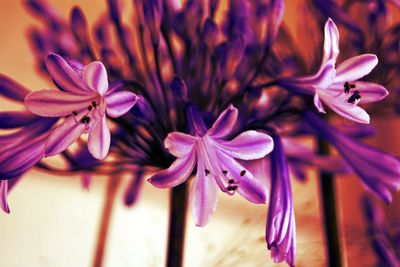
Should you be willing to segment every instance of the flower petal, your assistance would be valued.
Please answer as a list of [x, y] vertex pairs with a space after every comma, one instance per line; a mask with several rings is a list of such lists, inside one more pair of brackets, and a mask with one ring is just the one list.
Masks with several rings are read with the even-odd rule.
[[192, 172], [194, 168], [195, 164], [196, 154], [195, 153], [191, 153], [186, 156], [178, 158], [173, 162], [171, 166], [167, 169], [162, 170], [154, 174], [148, 181], [155, 186], [159, 188], [170, 188], [178, 185], [186, 181]]
[[324, 43], [323, 54], [323, 58], [322, 62], [324, 63], [329, 60], [332, 59], [336, 60], [337, 57], [339, 53], [339, 32], [335, 24], [332, 19], [329, 18], [326, 23], [324, 29]]
[[52, 53], [48, 55], [46, 61], [46, 65], [47, 69], [51, 76], [57, 84], [63, 89], [68, 92], [75, 94], [84, 94], [91, 93], [91, 91], [78, 74], [64, 58], [56, 54]]
[[22, 102], [24, 99], [26, 95], [30, 93], [30, 91], [20, 84], [8, 77], [0, 74], [0, 94], [10, 99]]
[[257, 180], [250, 171], [246, 169], [239, 163], [231, 157], [221, 152], [217, 153], [217, 155], [224, 169], [228, 170], [228, 177], [231, 177], [237, 180], [238, 187], [237, 192], [243, 197], [249, 201], [256, 204], [261, 204], [266, 203], [267, 197], [267, 192], [266, 188], [261, 181]]
[[8, 189], [8, 180], [0, 180], [0, 206], [4, 212], [9, 213], [10, 213], [10, 211], [9, 206], [7, 201]]
[[194, 106], [190, 105], [189, 107], [188, 105], [186, 112], [187, 114], [188, 126], [192, 135], [202, 136], [206, 134], [207, 130], [204, 121], [199, 112]]
[[89, 131], [88, 146], [89, 151], [94, 158], [102, 160], [107, 156], [110, 146], [111, 139], [110, 135], [110, 131], [108, 127], [107, 120], [106, 116], [104, 116], [100, 119], [95, 121], [91, 126]]
[[63, 123], [53, 130], [46, 142], [45, 147], [45, 156], [52, 156], [57, 154], [65, 150], [73, 143], [78, 139], [85, 129], [85, 125], [79, 121], [79, 116], [71, 116], [66, 119]]
[[48, 117], [59, 117], [71, 115], [74, 111], [78, 112], [84, 109], [88, 108], [92, 101], [96, 100], [96, 95], [92, 94], [82, 95], [77, 95], [65, 92], [54, 90], [42, 90], [40, 91], [33, 92], [26, 96], [25, 100], [25, 104], [28, 109], [33, 113], [41, 116]]
[[365, 54], [353, 57], [342, 62], [337, 66], [336, 71], [336, 76], [333, 83], [343, 83], [347, 81], [355, 81], [365, 76], [371, 72], [374, 67], [378, 64], [378, 60], [376, 55], [371, 54]]
[[105, 66], [99, 61], [93, 61], [84, 67], [82, 75], [84, 80], [89, 87], [93, 90], [98, 92], [101, 95], [105, 95], [105, 94], [108, 89], [108, 84], [109, 86], [107, 72]]
[[232, 132], [233, 128], [234, 127], [237, 120], [238, 114], [238, 110], [232, 105], [228, 105], [230, 106], [221, 113], [221, 114], [214, 123], [207, 133], [208, 135], [213, 137], [214, 138], [221, 139], [227, 136]]
[[215, 212], [218, 200], [218, 187], [215, 181], [212, 177], [205, 177], [205, 167], [203, 159], [199, 158], [198, 160], [197, 171], [191, 191], [191, 199], [192, 215], [195, 222], [196, 226], [205, 226], [209, 221], [213, 213]]
[[361, 104], [370, 103], [374, 102], [379, 101], [386, 97], [389, 93], [386, 89], [386, 88], [378, 84], [374, 83], [367, 82], [361, 81], [359, 81], [354, 84], [356, 84], [356, 88], [360, 91], [361, 98], [359, 103]]
[[219, 149], [220, 149], [226, 154], [234, 158], [246, 160], [252, 160], [261, 158], [265, 156], [271, 152], [273, 148], [273, 141], [271, 137], [266, 134], [251, 130], [242, 133], [232, 140], [230, 141], [213, 141]]
[[370, 118], [367, 112], [363, 109], [362, 108], [350, 103], [334, 103], [330, 102], [326, 104], [334, 111], [339, 115], [345, 118], [353, 121], [359, 123], [369, 124], [370, 122]]
[[178, 132], [173, 132], [169, 134], [168, 135], [164, 142], [165, 148], [173, 155], [177, 157], [180, 157], [185, 156], [193, 151], [195, 143], [199, 138], [184, 133]]
[[129, 111], [136, 103], [139, 98], [137, 95], [131, 92], [125, 91], [121, 91], [119, 92], [115, 92], [111, 94], [107, 94], [105, 97], [106, 107], [106, 111], [108, 116], [114, 118], [119, 117], [123, 115]]
[[31, 123], [41, 117], [39, 117], [27, 111], [19, 112], [21, 111], [15, 112], [17, 111], [11, 111], [9, 112], [0, 112], [0, 129], [11, 129], [21, 127]]
[[326, 113], [326, 112], [319, 98], [319, 97], [318, 93], [315, 93], [313, 100], [313, 102], [315, 106], [320, 113]]

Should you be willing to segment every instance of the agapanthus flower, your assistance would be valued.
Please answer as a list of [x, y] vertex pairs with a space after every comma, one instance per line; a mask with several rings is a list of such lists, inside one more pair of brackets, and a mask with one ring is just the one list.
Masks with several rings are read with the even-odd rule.
[[330, 125], [313, 113], [311, 112], [306, 112], [305, 115], [308, 122], [318, 135], [325, 139], [335, 147], [353, 170], [361, 179], [368, 189], [375, 193], [385, 201], [389, 203], [391, 202], [392, 198], [390, 190], [400, 190], [400, 160], [396, 157], [378, 150], [357, 140], [347, 136], [338, 129]]
[[107, 121], [106, 115], [113, 118], [121, 116], [127, 112], [136, 103], [138, 96], [131, 92], [117, 90], [113, 84], [109, 85], [107, 72], [103, 64], [99, 61], [94, 61], [83, 67], [79, 63], [71, 64], [57, 54], [50, 54], [45, 62], [49, 73], [56, 83], [63, 91], [57, 90], [43, 90], [30, 93], [25, 99], [25, 103], [28, 109], [35, 114], [47, 117], [66, 117], [65, 121], [53, 130], [46, 142], [45, 149], [45, 156], [50, 156], [55, 155], [65, 150], [73, 143], [84, 133], [88, 133], [88, 149], [93, 156], [98, 159], [103, 159], [107, 156], [110, 145], [110, 132]]
[[370, 123], [370, 118], [367, 112], [357, 104], [364, 104], [379, 101], [388, 95], [388, 91], [382, 86], [378, 84], [358, 80], [370, 73], [377, 64], [378, 60], [376, 56], [372, 54], [364, 54], [353, 57], [342, 62], [336, 67], [336, 60], [339, 54], [339, 32], [334, 22], [329, 18], [325, 25], [324, 32], [325, 37], [324, 42], [323, 53], [321, 66], [316, 74], [302, 77], [284, 78], [278, 81], [278, 84], [304, 93], [314, 95], [314, 104], [320, 113], [326, 113], [322, 103], [323, 102], [339, 115], [347, 119], [360, 123]]
[[230, 194], [237, 192], [246, 199], [254, 203], [266, 203], [266, 189], [260, 181], [254, 178], [253, 174], [236, 160], [252, 160], [264, 157], [273, 150], [273, 142], [271, 137], [263, 133], [250, 130], [240, 134], [232, 140], [225, 140], [231, 135], [238, 116], [238, 109], [230, 105], [217, 119], [209, 130], [201, 117], [194, 107], [188, 107], [188, 117], [189, 123], [192, 127], [192, 135], [180, 132], [173, 132], [168, 135], [164, 143], [169, 152], [177, 158], [168, 169], [162, 170], [152, 176], [149, 180], [153, 185], [162, 188], [174, 187], [186, 181], [196, 165], [196, 176], [193, 183], [191, 193], [191, 200], [192, 212], [196, 225], [205, 226], [216, 209], [218, 187], [224, 192]]

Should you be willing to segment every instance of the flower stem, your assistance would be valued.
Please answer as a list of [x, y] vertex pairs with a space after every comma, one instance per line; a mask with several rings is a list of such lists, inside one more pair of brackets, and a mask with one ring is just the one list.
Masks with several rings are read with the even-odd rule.
[[186, 220], [187, 202], [187, 184], [186, 182], [172, 189], [170, 195], [170, 208], [169, 231], [168, 243], [167, 258], [167, 267], [179, 267], [183, 266], [184, 245], [185, 231]]
[[96, 248], [93, 261], [93, 267], [99, 267], [103, 266], [103, 262], [104, 258], [105, 250], [110, 223], [112, 215], [113, 208], [113, 204], [115, 199], [118, 187], [120, 180], [118, 177], [109, 177], [106, 187], [106, 194], [102, 213], [101, 218], [99, 232], [98, 232]]
[[[321, 195], [323, 211], [325, 230], [327, 246], [328, 254], [328, 262], [330, 267], [341, 267], [341, 258], [338, 227], [337, 221], [335, 201], [335, 196], [334, 177], [331, 173], [320, 172], [320, 181]], [[323, 140], [318, 141], [320, 155], [329, 155], [329, 144]]]

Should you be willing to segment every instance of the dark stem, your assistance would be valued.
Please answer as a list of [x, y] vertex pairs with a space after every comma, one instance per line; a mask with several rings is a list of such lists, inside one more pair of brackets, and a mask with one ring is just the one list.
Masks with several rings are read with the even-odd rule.
[[183, 266], [184, 245], [185, 231], [186, 220], [187, 202], [187, 184], [186, 182], [172, 189], [170, 195], [170, 208], [169, 231], [168, 243], [167, 258], [167, 267], [179, 267]]
[[104, 255], [107, 238], [113, 209], [113, 205], [116, 195], [120, 179], [117, 177], [109, 177], [106, 187], [106, 197], [104, 203], [102, 214], [98, 236], [95, 253], [92, 267], [99, 267], [103, 266]]
[[[330, 173], [320, 172], [320, 178], [321, 196], [325, 230], [327, 246], [328, 254], [328, 262], [330, 267], [341, 267], [341, 258], [338, 227], [336, 212], [334, 176]], [[329, 155], [329, 144], [322, 140], [318, 140], [319, 151], [321, 155]]]

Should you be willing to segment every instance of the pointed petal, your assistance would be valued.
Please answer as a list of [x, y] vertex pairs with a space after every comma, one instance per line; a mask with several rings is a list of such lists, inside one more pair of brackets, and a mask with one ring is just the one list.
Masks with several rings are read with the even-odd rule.
[[319, 98], [319, 97], [318, 93], [315, 93], [313, 100], [313, 102], [315, 106], [320, 113], [326, 113], [326, 112]]
[[229, 107], [223, 111], [216, 121], [214, 123], [207, 133], [208, 135], [213, 137], [214, 138], [221, 139], [227, 136], [232, 132], [233, 128], [234, 127], [237, 120], [238, 115], [238, 111], [233, 105], [229, 105]]
[[45, 147], [45, 156], [52, 156], [57, 154], [65, 150], [78, 139], [85, 129], [85, 125], [79, 121], [79, 116], [71, 116], [66, 119], [63, 123], [53, 130], [46, 142]]
[[194, 106], [190, 105], [187, 109], [186, 112], [187, 114], [188, 126], [192, 135], [202, 136], [206, 134], [207, 130], [204, 121], [199, 112]]
[[94, 158], [102, 160], [107, 156], [110, 146], [111, 139], [110, 135], [110, 131], [107, 124], [107, 119], [105, 115], [100, 119], [95, 121], [91, 126], [89, 131], [88, 146], [89, 151]]
[[[267, 192], [266, 188], [262, 183], [262, 182], [254, 178], [253, 174], [234, 159], [231, 157], [220, 152], [216, 154], [221, 162], [222, 162], [223, 168], [227, 170], [229, 177], [234, 177], [237, 181], [238, 187], [237, 192], [243, 197], [249, 201], [256, 204], [261, 204], [266, 203], [267, 197]], [[243, 171], [246, 174], [241, 175]]]
[[195, 157], [195, 153], [191, 153], [186, 156], [178, 158], [173, 162], [171, 166], [167, 169], [162, 170], [153, 175], [148, 181], [155, 186], [159, 188], [170, 188], [178, 185], [186, 181], [194, 169], [196, 156]]
[[33, 92], [26, 96], [25, 100], [25, 104], [28, 109], [33, 113], [41, 116], [48, 117], [59, 117], [71, 115], [74, 111], [78, 112], [88, 108], [92, 101], [96, 100], [96, 95], [91, 94], [83, 95], [76, 95], [65, 92], [54, 90], [43, 90], [39, 91]]
[[353, 121], [359, 123], [369, 124], [370, 122], [370, 118], [367, 112], [363, 109], [362, 108], [350, 103], [333, 103], [331, 102], [326, 104], [339, 115], [345, 118]]
[[378, 84], [374, 83], [366, 82], [362, 81], [358, 81], [357, 83], [356, 81], [356, 87], [360, 92], [361, 98], [359, 103], [362, 104], [376, 102], [381, 100], [386, 97], [389, 93], [386, 89], [386, 88]]
[[331, 59], [336, 60], [337, 57], [339, 53], [339, 32], [335, 24], [332, 19], [329, 18], [326, 23], [324, 29], [324, 42], [323, 55], [323, 59], [322, 61], [323, 63]]
[[266, 134], [251, 130], [242, 133], [232, 140], [230, 141], [217, 141], [213, 140], [218, 148], [222, 150], [226, 154], [234, 158], [246, 160], [252, 160], [261, 158], [265, 156], [271, 152], [273, 148], [273, 141], [271, 137]]
[[51, 76], [57, 84], [64, 90], [73, 94], [84, 94], [91, 93], [91, 91], [82, 80], [78, 74], [64, 58], [56, 54], [52, 53], [48, 55], [46, 61], [46, 65], [47, 69]]
[[108, 89], [108, 84], [109, 86], [107, 72], [105, 66], [99, 61], [94, 61], [84, 67], [82, 75], [83, 75], [83, 78], [86, 83], [92, 90], [96, 91], [101, 95], [105, 95], [105, 94]]
[[9, 206], [7, 201], [8, 187], [8, 180], [0, 180], [0, 206], [4, 212], [9, 213], [10, 213], [10, 211]]
[[195, 143], [199, 140], [199, 138], [184, 133], [178, 132], [173, 132], [169, 134], [168, 135], [164, 142], [165, 148], [173, 155], [177, 157], [180, 157], [185, 156], [193, 151]]
[[212, 177], [205, 177], [205, 167], [203, 159], [199, 158], [198, 160], [197, 171], [191, 191], [191, 199], [192, 215], [195, 222], [196, 226], [205, 226], [209, 221], [213, 213], [215, 212], [218, 200], [218, 187], [215, 181]]
[[336, 71], [336, 76], [333, 83], [343, 83], [347, 81], [355, 81], [365, 76], [371, 72], [374, 67], [378, 64], [378, 60], [376, 55], [371, 54], [365, 54], [353, 57], [342, 62], [337, 66]]
[[135, 105], [139, 98], [137, 95], [131, 92], [125, 91], [121, 91], [119, 92], [115, 92], [111, 94], [107, 94], [105, 97], [106, 107], [106, 111], [108, 116], [114, 118], [119, 117], [125, 114], [126, 113]]

